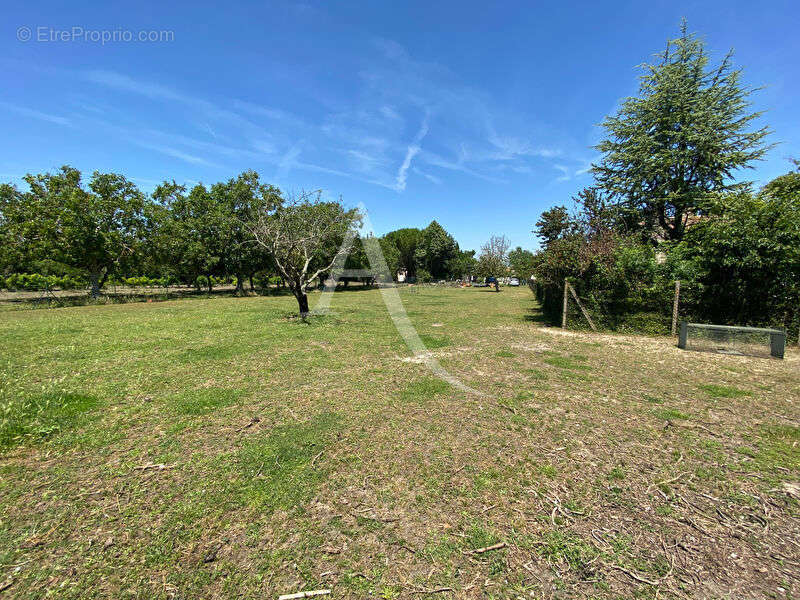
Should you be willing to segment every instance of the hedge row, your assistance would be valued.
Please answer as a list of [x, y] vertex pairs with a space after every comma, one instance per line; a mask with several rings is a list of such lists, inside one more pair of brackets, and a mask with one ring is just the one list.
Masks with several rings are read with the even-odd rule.
[[79, 289], [87, 286], [87, 281], [71, 276], [42, 275], [37, 273], [15, 273], [4, 277], [0, 275], [0, 289], [4, 289], [13, 291], [22, 290], [37, 291], [56, 288], [61, 289]]
[[[62, 290], [75, 289], [84, 289], [88, 287], [88, 279], [67, 275], [63, 276], [22, 273], [15, 273], [5, 276], [0, 275], [0, 289], [12, 291], [40, 291], [48, 289], [58, 289]], [[111, 285], [135, 287], [163, 287], [181, 284], [177, 279], [168, 277], [158, 278], [149, 278], [145, 276], [123, 277], [111, 276], [106, 283], [106, 287]], [[267, 277], [258, 275], [254, 278], [256, 286], [277, 285], [280, 281], [279, 277]], [[211, 286], [236, 285], [236, 277], [231, 277], [220, 278], [211, 276]], [[208, 287], [208, 278], [202, 275], [197, 278], [197, 284], [201, 287]]]
[[[30, 291], [39, 291], [49, 289], [58, 289], [62, 290], [73, 289], [85, 289], [88, 285], [88, 279], [67, 275], [63, 276], [51, 275], [44, 275], [37, 273], [15, 273], [4, 277], [0, 275], [0, 289], [15, 291], [23, 290]], [[167, 278], [151, 278], [141, 276], [137, 277], [112, 277], [107, 283], [111, 285], [122, 285], [136, 287], [163, 287], [172, 282]]]

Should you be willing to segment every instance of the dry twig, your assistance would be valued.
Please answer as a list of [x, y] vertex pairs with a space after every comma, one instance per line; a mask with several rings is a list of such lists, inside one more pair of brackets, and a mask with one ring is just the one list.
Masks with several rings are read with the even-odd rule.
[[237, 429], [237, 432], [241, 432], [247, 429], [260, 422], [260, 417], [256, 416], [255, 416], [251, 418], [251, 419], [247, 424]]
[[412, 590], [411, 593], [414, 594], [433, 594], [445, 592], [453, 591], [453, 589], [449, 587], [440, 587], [442, 588], [428, 589], [423, 588]]
[[177, 465], [173, 464], [171, 465], [163, 464], [147, 463], [147, 464], [134, 467], [134, 470], [139, 470], [144, 471], [152, 469], [157, 470], [162, 470], [171, 468]]
[[331, 589], [322, 589], [316, 590], [306, 591], [283, 595], [279, 596], [278, 600], [292, 600], [311, 597], [327, 595], [331, 593]]
[[638, 581], [649, 585], [656, 586], [660, 585], [660, 580], [656, 582], [652, 581], [640, 576], [633, 572], [619, 565], [611, 563], [605, 563], [610, 567], [614, 569], [618, 570], [626, 574], [632, 578]]
[[499, 542], [499, 543], [470, 551], [468, 554], [482, 554], [487, 552], [504, 548], [507, 544], [504, 542]]

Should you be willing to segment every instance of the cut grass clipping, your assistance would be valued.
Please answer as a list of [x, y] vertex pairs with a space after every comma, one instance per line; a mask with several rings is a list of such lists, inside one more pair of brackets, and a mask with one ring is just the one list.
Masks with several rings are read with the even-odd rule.
[[232, 461], [237, 479], [230, 489], [240, 493], [247, 504], [263, 510], [272, 511], [277, 509], [302, 511], [303, 505], [315, 494], [317, 485], [325, 478], [322, 455], [330, 442], [341, 428], [342, 418], [335, 413], [324, 413], [314, 417], [306, 423], [290, 424], [277, 427], [266, 436], [256, 436], [247, 440], [243, 446], [233, 457]]
[[400, 396], [401, 400], [419, 403], [424, 403], [438, 394], [447, 394], [450, 390], [450, 385], [446, 382], [434, 377], [423, 377], [408, 384]]
[[171, 401], [174, 410], [176, 414], [197, 416], [207, 414], [215, 410], [235, 403], [240, 396], [241, 398], [242, 392], [233, 389], [215, 388], [207, 388], [209, 389], [190, 390], [180, 393]]
[[703, 390], [710, 396], [716, 398], [734, 398], [748, 396], [752, 396], [751, 392], [731, 386], [718, 385], [714, 384], [703, 384], [698, 387]]
[[28, 439], [42, 439], [74, 426], [80, 419], [81, 415], [97, 406], [99, 402], [96, 397], [78, 393], [56, 392], [13, 396], [0, 402], [0, 447], [7, 447]]
[[587, 357], [580, 355], [574, 355], [569, 357], [557, 355], [555, 356], [550, 356], [544, 360], [545, 363], [558, 368], [569, 370], [574, 370], [587, 371], [591, 370], [591, 367], [581, 363], [587, 359]]
[[443, 348], [451, 345], [451, 340], [446, 336], [439, 336], [427, 334], [421, 334], [420, 338], [428, 350]]

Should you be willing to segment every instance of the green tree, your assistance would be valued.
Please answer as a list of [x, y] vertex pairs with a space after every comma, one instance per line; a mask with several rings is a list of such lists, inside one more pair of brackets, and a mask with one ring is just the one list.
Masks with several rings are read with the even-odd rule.
[[[363, 239], [359, 233], [355, 233], [351, 246], [343, 265], [345, 269], [362, 270], [370, 271], [371, 267], [365, 246], [370, 237]], [[346, 286], [352, 281], [362, 282], [370, 286], [374, 281], [377, 275], [373, 270], [373, 275], [359, 276], [340, 276], [339, 281]], [[319, 278], [324, 280], [325, 274], [320, 273]]]
[[388, 270], [394, 280], [396, 277], [397, 273], [401, 266], [401, 255], [397, 245], [385, 236], [384, 236], [379, 239], [380, 250], [383, 254]]
[[13, 184], [0, 184], [0, 271], [7, 273], [22, 272], [26, 267], [26, 245], [21, 228], [24, 216], [21, 212], [25, 206], [21, 193]]
[[476, 250], [469, 250], [467, 251], [459, 251], [456, 256], [451, 259], [448, 264], [448, 271], [451, 278], [458, 279], [458, 278], [467, 279], [474, 274], [477, 268], [477, 259], [475, 258]]
[[145, 268], [149, 273], [162, 277], [173, 278], [194, 283], [199, 272], [190, 275], [187, 268], [185, 250], [176, 218], [177, 207], [185, 204], [186, 200], [185, 196], [186, 188], [173, 181], [166, 181], [156, 187], [145, 207], [145, 225], [142, 236], [145, 249]]
[[416, 274], [416, 264], [415, 259], [416, 251], [422, 239], [422, 231], [417, 228], [403, 228], [388, 233], [382, 238], [389, 244], [393, 245], [397, 249], [398, 263], [398, 269], [405, 269], [411, 277]]
[[82, 185], [80, 171], [64, 165], [56, 174], [26, 175], [24, 179], [30, 190], [23, 193], [6, 187], [2, 190], [2, 210], [4, 227], [18, 257], [24, 257], [28, 260], [51, 258], [67, 266], [86, 270], [91, 284], [91, 296], [97, 298], [105, 280], [124, 258], [135, 251], [142, 231], [145, 198], [134, 184], [121, 175], [94, 172], [87, 188]]
[[455, 240], [435, 219], [421, 233], [421, 237], [414, 255], [414, 260], [417, 268], [424, 268], [434, 279], [440, 279], [448, 276], [448, 262], [457, 255], [459, 248]]
[[597, 146], [604, 158], [592, 168], [598, 184], [628, 209], [636, 211], [636, 223], [646, 231], [658, 230], [668, 240], [681, 240], [689, 216], [703, 213], [709, 209], [709, 200], [720, 193], [742, 191], [748, 183], [733, 181], [735, 171], [762, 157], [768, 149], [763, 140], [769, 133], [768, 127], [750, 128], [762, 113], [749, 111], [751, 90], [742, 84], [742, 70], [733, 68], [731, 52], [715, 67], [709, 67], [710, 60], [703, 41], [688, 32], [684, 21], [679, 38], [670, 41], [656, 63], [643, 65], [639, 96], [626, 99], [618, 113], [605, 119], [604, 124], [608, 137]]
[[527, 281], [534, 272], [536, 260], [532, 251], [525, 250], [519, 246], [508, 253], [508, 261], [512, 274], [519, 278], [523, 279]]
[[260, 270], [268, 266], [269, 260], [263, 247], [255, 242], [246, 227], [260, 212], [268, 209], [280, 201], [280, 191], [276, 187], [260, 183], [259, 174], [251, 170], [242, 173], [235, 178], [213, 185], [209, 192], [214, 204], [214, 217], [219, 219], [219, 239], [217, 240], [220, 253], [220, 266], [225, 275], [236, 275], [238, 295], [245, 295], [244, 281]]
[[564, 237], [573, 232], [575, 225], [569, 214], [568, 209], [564, 206], [555, 206], [541, 214], [535, 225], [534, 233], [541, 241], [542, 245], [546, 247], [556, 240]]
[[215, 199], [205, 185], [199, 183], [193, 187], [185, 197], [178, 197], [178, 202], [172, 204], [175, 236], [182, 252], [184, 264], [188, 271], [196, 276], [204, 275], [209, 292], [213, 289], [212, 276], [220, 276], [224, 274], [223, 252], [223, 236], [227, 226], [223, 208]]

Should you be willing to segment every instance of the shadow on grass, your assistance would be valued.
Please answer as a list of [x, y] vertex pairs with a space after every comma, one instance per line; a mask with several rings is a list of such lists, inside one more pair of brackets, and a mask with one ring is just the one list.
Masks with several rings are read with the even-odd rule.
[[[180, 289], [171, 288], [166, 291], [153, 288], [147, 291], [139, 290], [112, 291], [108, 288], [96, 299], [91, 298], [86, 291], [78, 290], [55, 294], [49, 294], [43, 291], [39, 296], [22, 296], [3, 299], [1, 303], [7, 303], [29, 308], [57, 308], [96, 305], [121, 304], [143, 302], [159, 302], [192, 298], [228, 298], [265, 296], [272, 297], [285, 297], [294, 295], [287, 287], [274, 287], [254, 289], [245, 289], [244, 294], [238, 294], [235, 288], [229, 286], [211, 290], [190, 288]], [[355, 284], [346, 285], [341, 284], [336, 287], [336, 292], [357, 292], [378, 289], [377, 286]], [[308, 292], [319, 291], [315, 288]]]
[[109, 291], [103, 292], [99, 298], [93, 299], [85, 292], [68, 293], [60, 295], [45, 295], [33, 297], [4, 298], [3, 303], [13, 304], [27, 308], [57, 308], [81, 306], [136, 303], [145, 302], [159, 302], [195, 298], [228, 298], [264, 296], [292, 296], [291, 291], [287, 288], [271, 288], [255, 290], [246, 290], [244, 294], [237, 294], [235, 289], [225, 288], [211, 290], [187, 288], [178, 290], [160, 291], [156, 289], [149, 291], [129, 291], [117, 292]]
[[548, 317], [541, 308], [539, 305], [526, 309], [526, 313], [523, 317], [524, 321], [539, 323], [551, 326], [561, 325], [556, 320]]

